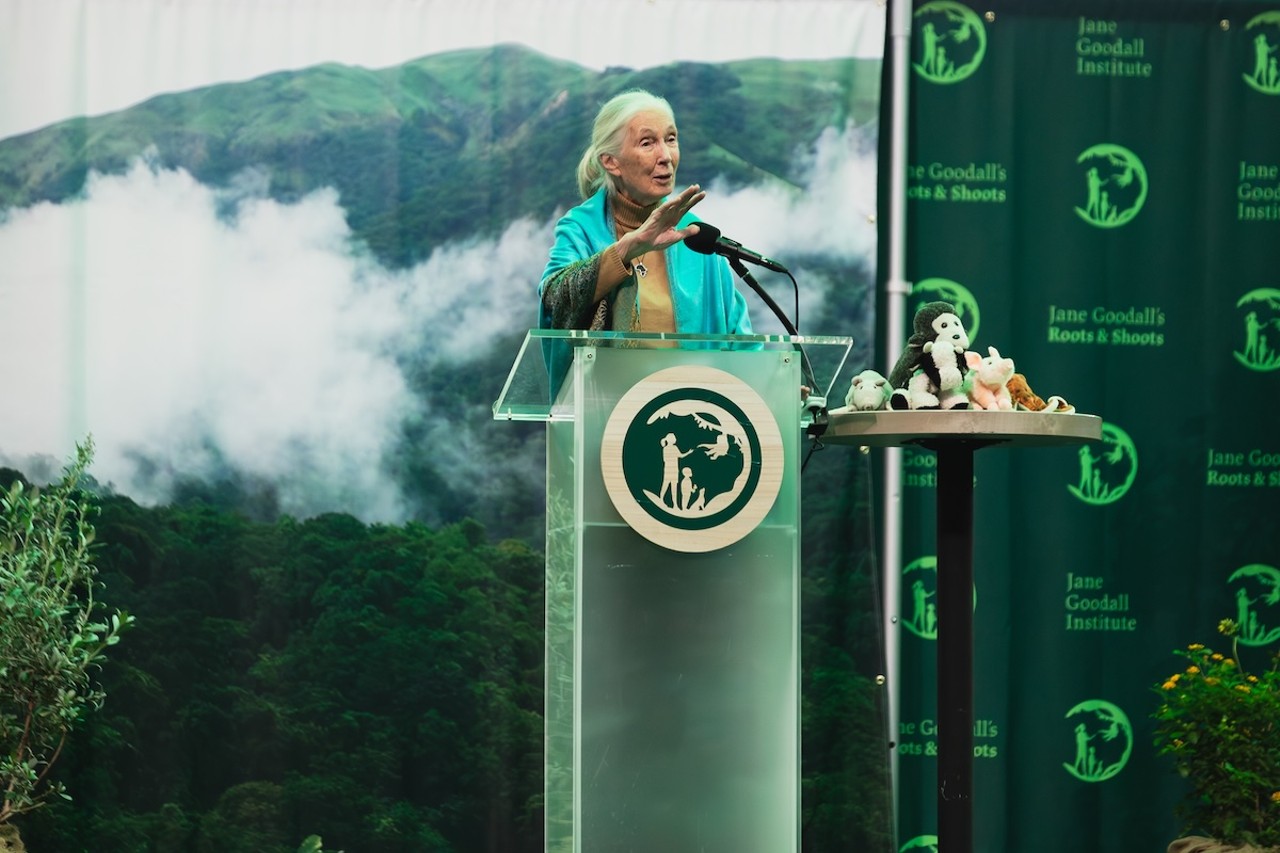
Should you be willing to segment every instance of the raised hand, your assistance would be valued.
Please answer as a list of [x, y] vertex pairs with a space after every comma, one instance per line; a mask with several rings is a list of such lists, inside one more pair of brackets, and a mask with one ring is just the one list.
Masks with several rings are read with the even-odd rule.
[[671, 196], [656, 207], [645, 221], [634, 231], [620, 238], [617, 244], [618, 250], [624, 261], [628, 262], [650, 251], [664, 249], [697, 232], [697, 224], [692, 224], [683, 228], [677, 228], [680, 219], [705, 197], [706, 193], [696, 184], [688, 187], [677, 195]]

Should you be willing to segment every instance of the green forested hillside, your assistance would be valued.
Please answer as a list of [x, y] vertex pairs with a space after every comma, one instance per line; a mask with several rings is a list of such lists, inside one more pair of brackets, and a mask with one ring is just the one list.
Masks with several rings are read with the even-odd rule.
[[[327, 64], [160, 96], [113, 114], [71, 119], [32, 133], [0, 140], [0, 217], [10, 207], [71, 200], [83, 193], [88, 173], [120, 173], [140, 156], [159, 166], [184, 169], [209, 186], [231, 186], [249, 170], [273, 198], [287, 202], [319, 188], [333, 187], [357, 243], [386, 267], [402, 268], [423, 260], [444, 243], [494, 236], [522, 215], [545, 224], [556, 211], [577, 202], [574, 171], [598, 104], [619, 91], [640, 85], [669, 96], [677, 111], [682, 133], [682, 182], [722, 180], [729, 185], [794, 184], [807, 177], [805, 159], [824, 130], [849, 123], [875, 126], [880, 64], [875, 60], [790, 61], [759, 59], [720, 64], [680, 63], [639, 71], [615, 67], [599, 73], [513, 44], [433, 55], [380, 71]], [[432, 424], [421, 419], [398, 424], [397, 477], [418, 518], [454, 522], [470, 516], [496, 534], [539, 540], [541, 494], [513, 488], [483, 495], [439, 469], [430, 451]], [[526, 327], [483, 332], [490, 349], [474, 347], [466, 370], [444, 370], [407, 352], [398, 367], [433, 418], [452, 418], [469, 427], [485, 422]], [[871, 274], [846, 260], [814, 256], [803, 261], [818, 281], [838, 282], [802, 322], [801, 329], [835, 334], [870, 326]], [[271, 485], [231, 470], [218, 482], [183, 482], [179, 490], [269, 519], [278, 509]], [[541, 441], [538, 430], [510, 424], [477, 432], [475, 458], [504, 459]], [[869, 335], [857, 335], [851, 365], [868, 362]], [[537, 261], [528, 269], [528, 292], [534, 291]], [[766, 311], [749, 295], [758, 317]]]
[[495, 233], [520, 214], [544, 218], [577, 200], [572, 176], [598, 105], [616, 92], [640, 85], [670, 98], [681, 125], [685, 164], [681, 179], [706, 183], [716, 176], [734, 183], [757, 182], [763, 175], [787, 182], [796, 178], [794, 156], [829, 126], [874, 122], [880, 62], [852, 60], [806, 61], [752, 60], [717, 65], [681, 63], [640, 71], [617, 68], [601, 74], [521, 47], [509, 45], [430, 56], [389, 69], [371, 70], [330, 64], [156, 97], [115, 114], [71, 119], [32, 133], [0, 140], [0, 208], [64, 199], [79, 192], [89, 171], [118, 172], [146, 151], [161, 165], [186, 169], [203, 182], [220, 186], [248, 167], [266, 171], [274, 198], [291, 199], [322, 186], [337, 187], [351, 227], [386, 265], [405, 265], [424, 258], [435, 244], [464, 235]]
[[126, 498], [108, 498], [98, 522], [103, 600], [138, 611], [137, 627], [101, 676], [110, 699], [72, 741], [58, 769], [76, 800], [35, 817], [22, 831], [32, 851], [294, 851], [309, 833], [323, 836], [327, 849], [354, 851], [536, 850], [539, 827], [541, 703], [541, 555], [518, 543], [488, 543], [478, 524], [464, 523], [433, 532], [419, 525], [367, 526], [344, 514], [258, 524], [201, 504], [145, 510]]

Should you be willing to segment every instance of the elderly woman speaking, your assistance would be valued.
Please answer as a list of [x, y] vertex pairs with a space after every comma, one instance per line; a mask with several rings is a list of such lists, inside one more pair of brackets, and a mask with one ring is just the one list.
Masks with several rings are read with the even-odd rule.
[[584, 201], [567, 212], [556, 225], [554, 244], [540, 284], [541, 328], [722, 334], [748, 334], [752, 332], [745, 301], [736, 289], [727, 261], [718, 255], [698, 254], [681, 242], [698, 229], [691, 209], [706, 196], [697, 184], [674, 194], [680, 155], [674, 114], [667, 100], [638, 89], [617, 95], [602, 106], [595, 120], [591, 142], [579, 163], [577, 179]]

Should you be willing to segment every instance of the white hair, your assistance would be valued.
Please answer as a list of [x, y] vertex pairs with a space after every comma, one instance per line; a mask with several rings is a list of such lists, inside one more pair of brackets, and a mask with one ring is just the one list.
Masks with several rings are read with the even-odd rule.
[[639, 89], [632, 89], [615, 96], [605, 103], [598, 112], [593, 127], [591, 142], [585, 151], [577, 169], [577, 179], [580, 193], [585, 200], [598, 190], [609, 176], [600, 161], [602, 155], [607, 154], [615, 156], [619, 154], [629, 122], [640, 112], [655, 111], [663, 113], [674, 123], [674, 113], [667, 100], [650, 92]]

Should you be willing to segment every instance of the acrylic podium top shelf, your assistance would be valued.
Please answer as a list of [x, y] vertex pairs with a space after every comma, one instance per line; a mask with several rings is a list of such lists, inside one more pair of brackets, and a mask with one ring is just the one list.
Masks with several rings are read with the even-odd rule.
[[586, 347], [618, 347], [635, 348], [656, 347], [695, 350], [751, 351], [786, 350], [802, 352], [817, 386], [829, 395], [851, 347], [853, 338], [842, 336], [730, 335], [651, 333], [593, 332], [582, 330], [533, 329], [526, 334], [498, 398], [493, 405], [494, 420], [547, 421], [572, 416], [571, 412], [559, 411], [554, 400], [547, 364], [551, 352], [556, 349]]

